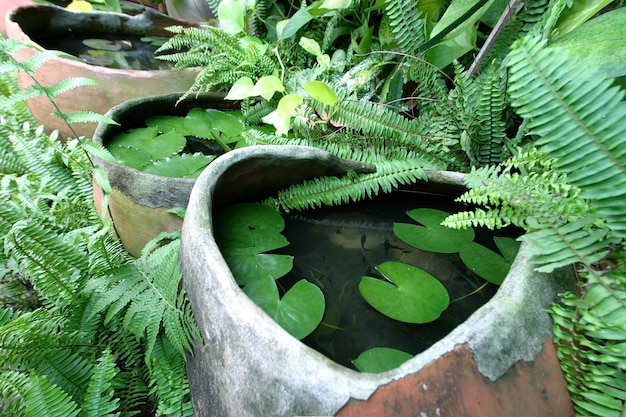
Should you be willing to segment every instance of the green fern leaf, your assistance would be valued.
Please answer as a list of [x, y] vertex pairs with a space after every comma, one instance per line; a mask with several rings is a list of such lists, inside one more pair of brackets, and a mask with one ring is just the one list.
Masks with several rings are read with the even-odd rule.
[[416, 2], [409, 0], [388, 0], [385, 7], [392, 31], [397, 42], [403, 52], [410, 55], [417, 55], [421, 44], [425, 42], [424, 26], [424, 22], [420, 11], [415, 7]]
[[100, 83], [96, 80], [84, 77], [71, 77], [63, 80], [57, 83], [44, 87], [44, 91], [46, 91], [48, 97], [54, 98], [64, 93], [73, 89], [85, 86], [100, 86]]
[[75, 348], [71, 350], [66, 349], [61, 351], [44, 352], [39, 356], [30, 364], [35, 371], [40, 375], [44, 375], [46, 379], [72, 397], [73, 401], [79, 403], [82, 401], [84, 390], [88, 383], [93, 369], [93, 360], [92, 355], [86, 353], [84, 349]]
[[12, 370], [3, 370], [0, 374], [0, 398], [2, 398], [3, 408], [3, 413], [8, 416], [18, 417], [22, 417], [24, 414], [23, 404], [24, 400], [23, 394], [28, 383], [28, 375], [24, 373]]
[[491, 65], [489, 71], [486, 75], [482, 83], [478, 104], [476, 110], [477, 118], [477, 122], [479, 126], [476, 143], [477, 147], [473, 156], [479, 166], [501, 163], [501, 156], [505, 138], [505, 124], [502, 118], [504, 107], [504, 102], [505, 92], [503, 78], [500, 72], [495, 65]]
[[370, 198], [380, 192], [387, 193], [401, 184], [409, 184], [421, 179], [425, 180], [426, 176], [422, 165], [414, 160], [379, 161], [376, 173], [360, 175], [351, 172], [346, 176], [340, 178], [336, 177], [323, 177], [297, 184], [279, 192], [277, 197], [267, 199], [262, 203], [286, 211], [309, 209], [324, 206], [332, 206]]
[[80, 410], [75, 402], [71, 399], [69, 395], [50, 382], [45, 377], [34, 374], [31, 374], [27, 390], [24, 395], [25, 417], [57, 417], [61, 416], [68, 417], [74, 417], [78, 415]]
[[557, 159], [556, 168], [568, 174], [568, 181], [583, 190], [582, 197], [590, 200], [616, 236], [626, 238], [626, 154], [620, 150], [626, 146], [626, 104], [624, 100], [624, 90], [611, 86], [611, 82], [600, 77], [592, 77], [558, 50], [544, 48], [546, 42], [531, 38], [527, 38], [517, 43], [509, 57], [510, 75], [509, 93], [513, 104], [522, 116], [529, 119], [531, 131], [538, 136], [537, 143], [543, 152]]
[[75, 111], [60, 113], [55, 109], [54, 114], [58, 117], [65, 121], [69, 124], [80, 123], [99, 123], [117, 125], [118, 123], [112, 119], [104, 115], [97, 113], [89, 111]]
[[109, 350], [106, 350], [99, 359], [93, 370], [93, 374], [89, 381], [84, 399], [82, 403], [82, 410], [81, 417], [116, 417], [121, 414], [114, 411], [118, 410], [119, 400], [114, 397], [114, 391], [112, 387], [112, 382], [116, 374], [115, 364], [113, 356]]
[[167, 338], [159, 337], [155, 343], [151, 358], [150, 375], [152, 380], [151, 389], [151, 394], [157, 397], [157, 416], [179, 417], [193, 417], [193, 412], [190, 397], [190, 390], [186, 375], [184, 371], [184, 357], [180, 354], [179, 350], [172, 345]]
[[80, 291], [88, 266], [82, 250], [77, 250], [76, 243], [66, 239], [37, 224], [20, 221], [13, 228], [6, 240], [6, 250], [10, 250], [13, 255], [21, 265], [22, 269], [30, 272], [28, 278], [44, 301], [52, 305], [68, 305], [80, 297]]
[[190, 311], [186, 306], [187, 300], [179, 286], [182, 278], [177, 260], [179, 239], [152, 251], [144, 253], [141, 257], [131, 264], [123, 265], [111, 274], [91, 281], [87, 286], [87, 290], [93, 292], [94, 302], [93, 315], [106, 310], [105, 323], [109, 323], [123, 313], [123, 326], [138, 338], [146, 338], [146, 353], [148, 357], [162, 327], [171, 338], [171, 342], [179, 349], [181, 354], [191, 349], [192, 342], [198, 333], [195, 323], [189, 316]]
[[604, 229], [594, 229], [593, 226], [597, 219], [595, 215], [581, 218], [570, 223], [561, 225], [551, 221], [551, 227], [546, 227], [533, 221], [529, 221], [529, 226], [537, 231], [529, 232], [521, 238], [529, 244], [529, 253], [535, 256], [532, 261], [541, 265], [536, 269], [540, 272], [550, 272], [557, 268], [573, 264], [584, 260], [585, 264], [594, 264], [607, 256], [608, 252], [607, 248], [611, 242], [607, 237], [608, 230]]

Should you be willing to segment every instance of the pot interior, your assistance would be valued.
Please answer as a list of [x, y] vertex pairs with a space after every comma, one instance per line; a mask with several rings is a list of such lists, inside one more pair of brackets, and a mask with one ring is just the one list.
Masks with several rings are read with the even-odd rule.
[[12, 13], [11, 18], [32, 41], [45, 49], [62, 51], [87, 64], [127, 70], [164, 70], [173, 68], [172, 63], [155, 58], [155, 52], [161, 44], [172, 35], [165, 28], [182, 22], [149, 12], [136, 16], [106, 12], [75, 13], [60, 7], [39, 5], [19, 8]]
[[[283, 214], [285, 227], [282, 233], [290, 243], [274, 253], [293, 256], [293, 270], [277, 281], [282, 298], [300, 279], [305, 279], [321, 288], [326, 304], [324, 318], [315, 331], [301, 341], [341, 365], [354, 369], [353, 361], [362, 353], [371, 348], [393, 348], [414, 356], [424, 351], [443, 338], [491, 299], [500, 287], [478, 276], [465, 265], [458, 253], [437, 253], [412, 247], [394, 235], [394, 223], [417, 224], [406, 213], [417, 208], [436, 209], [451, 213], [467, 210], [466, 206], [453, 200], [464, 191], [462, 187], [424, 182], [364, 201], [335, 207], [327, 207], [304, 211], [294, 211]], [[398, 262], [415, 266], [431, 275], [441, 282], [449, 294], [450, 304], [435, 321], [421, 324], [407, 323], [387, 317], [368, 304], [360, 292], [359, 283], [364, 275], [385, 280], [376, 267], [385, 262]], [[517, 238], [521, 231], [512, 228], [493, 231], [476, 227], [474, 242], [496, 252], [500, 252], [493, 240], [493, 236]]]

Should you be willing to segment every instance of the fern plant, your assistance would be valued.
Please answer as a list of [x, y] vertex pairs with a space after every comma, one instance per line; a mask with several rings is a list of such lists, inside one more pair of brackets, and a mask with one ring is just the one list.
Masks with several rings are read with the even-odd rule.
[[[155, 415], [191, 415], [184, 360], [196, 330], [184, 293], [179, 289], [181, 275], [177, 268], [178, 241], [156, 248], [147, 249], [144, 257], [133, 261], [109, 234], [107, 225], [101, 223], [93, 207], [90, 185], [90, 170], [83, 151], [77, 146], [62, 146], [40, 131], [28, 129], [6, 120], [3, 127], [12, 133], [3, 139], [13, 144], [13, 158], [30, 159], [36, 153], [39, 159], [31, 162], [38, 170], [27, 169], [24, 174], [3, 174], [0, 182], [3, 186], [0, 227], [6, 236], [3, 242], [3, 261], [5, 272], [23, 276], [34, 288], [41, 306], [32, 311], [2, 310], [0, 366], [3, 370], [0, 384], [4, 405], [15, 415], [112, 415], [116, 412], [125, 415], [157, 409], [179, 411], [171, 414], [157, 412]], [[133, 298], [120, 299], [114, 295], [125, 283], [131, 283]], [[146, 303], [151, 303], [154, 308], [146, 311]], [[179, 388], [172, 392], [172, 384], [177, 384]]]
[[513, 104], [521, 116], [527, 119], [530, 132], [537, 137], [535, 143], [540, 150], [520, 155], [500, 169], [492, 167], [476, 170], [468, 180], [470, 191], [462, 198], [466, 201], [487, 206], [487, 210], [478, 209], [472, 213], [459, 214], [448, 219], [447, 225], [481, 224], [493, 227], [510, 222], [525, 227], [529, 232], [522, 238], [528, 242], [540, 270], [547, 271], [567, 265], [576, 265], [581, 283], [579, 290], [582, 295], [564, 294], [561, 305], [554, 305], [551, 311], [555, 321], [555, 339], [570, 391], [578, 414], [595, 416], [624, 415], [626, 408], [625, 371], [623, 349], [626, 333], [623, 319], [626, 309], [626, 291], [624, 285], [625, 222], [626, 216], [626, 160], [623, 153], [626, 109], [623, 90], [611, 85], [611, 81], [588, 74], [585, 69], [576, 66], [568, 55], [546, 45], [541, 36], [525, 38], [517, 42], [508, 58], [510, 73], [508, 90]]
[[[4, 413], [14, 416], [116, 416], [147, 415], [192, 416], [185, 366], [185, 356], [198, 333], [186, 297], [180, 285], [181, 277], [177, 262], [178, 240], [176, 236], [167, 236], [149, 246], [141, 258], [133, 260], [110, 234], [110, 225], [102, 223], [94, 209], [91, 182], [94, 168], [77, 140], [61, 145], [55, 134], [47, 135], [42, 127], [32, 128], [22, 100], [40, 94], [52, 99], [67, 89], [90, 83], [84, 80], [70, 80], [51, 87], [36, 84], [24, 91], [17, 90], [15, 71], [24, 71], [31, 76], [48, 55], [35, 55], [24, 63], [13, 60], [11, 53], [26, 46], [17, 42], [0, 40], [3, 105], [8, 109], [0, 120], [0, 231], [4, 237], [0, 244], [0, 291], [4, 292], [5, 282], [17, 279], [32, 289], [32, 301], [15, 310], [3, 303], [0, 309], [0, 401]], [[130, 282], [135, 299], [110, 296]], [[84, 113], [60, 115], [67, 122], [86, 119]], [[87, 119], [106, 120], [88, 114]]]

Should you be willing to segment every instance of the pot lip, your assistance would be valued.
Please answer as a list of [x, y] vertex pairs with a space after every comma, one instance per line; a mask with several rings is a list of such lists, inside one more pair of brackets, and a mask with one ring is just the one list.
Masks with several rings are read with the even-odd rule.
[[[148, 9], [141, 13], [132, 16], [124, 13], [94, 10], [87, 12], [74, 11], [52, 4], [42, 4], [36, 3], [10, 8], [6, 16], [0, 16], [5, 19], [7, 36], [35, 45], [42, 50], [47, 51], [48, 49], [32, 39], [30, 35], [24, 31], [20, 22], [14, 20], [18, 14], [47, 9], [65, 16], [84, 16], [94, 18], [105, 18], [116, 17], [123, 21], [154, 26], [157, 18], [168, 22], [167, 26], [181, 25], [191, 27], [198, 27], [194, 23], [174, 18]], [[89, 71], [110, 75], [135, 76], [142, 77], [165, 76], [174, 72], [198, 73], [201, 69], [197, 68], [148, 70], [120, 69], [90, 64], [77, 60], [66, 58], [62, 56], [54, 56], [51, 60], [60, 60], [76, 67], [85, 69]]]
[[[339, 378], [346, 377], [380, 385], [416, 372], [433, 360], [445, 353], [454, 350], [456, 346], [467, 343], [474, 353], [479, 370], [487, 377], [494, 380], [503, 374], [514, 363], [520, 360], [532, 361], [541, 350], [546, 337], [551, 334], [551, 323], [545, 310], [558, 293], [566, 290], [570, 283], [566, 282], [571, 276], [548, 281], [543, 274], [536, 274], [523, 244], [507, 277], [492, 299], [471, 315], [466, 321], [425, 351], [417, 355], [398, 368], [379, 374], [360, 373], [332, 362], [331, 367]], [[240, 149], [221, 156], [211, 163], [199, 177], [192, 191], [182, 229], [181, 252], [180, 258], [183, 263], [183, 273], [187, 268], [184, 263], [189, 260], [195, 262], [198, 258], [188, 254], [191, 247], [200, 248], [205, 269], [214, 265], [219, 272], [226, 272], [227, 282], [222, 284], [221, 289], [231, 287], [239, 302], [249, 304], [248, 310], [259, 311], [265, 321], [271, 321], [265, 329], [271, 328], [294, 340], [285, 343], [297, 350], [302, 351], [295, 343], [302, 345], [312, 359], [320, 366], [328, 366], [329, 358], [288, 335], [280, 326], [247, 297], [240, 297], [243, 293], [236, 284], [211, 234], [212, 200], [216, 182], [229, 168], [244, 160], [264, 154], [276, 158], [289, 153], [289, 147], [296, 151], [297, 158], [322, 157], [328, 154], [320, 149], [293, 145], [260, 145]], [[428, 171], [429, 179], [445, 177], [450, 171]], [[492, 355], [506, 350], [507, 356], [493, 361]], [[455, 182], [461, 180], [465, 174], [451, 172]], [[511, 329], [500, 327], [512, 323], [519, 327]], [[209, 258], [212, 250], [217, 250], [220, 255]], [[527, 341], [529, 346], [517, 346]]]

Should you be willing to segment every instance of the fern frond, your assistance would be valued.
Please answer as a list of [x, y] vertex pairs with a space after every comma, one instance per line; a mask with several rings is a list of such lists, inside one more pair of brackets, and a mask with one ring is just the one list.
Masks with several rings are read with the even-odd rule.
[[152, 380], [150, 393], [157, 398], [157, 405], [156, 416], [181, 417], [193, 417], [193, 411], [191, 403], [189, 386], [184, 369], [184, 358], [180, 353], [178, 349], [171, 344], [167, 338], [159, 337], [156, 342], [150, 360], [150, 376]]
[[626, 308], [626, 296], [623, 266], [623, 245], [617, 252], [617, 262], [622, 265], [621, 270], [613, 270], [600, 277], [584, 273], [582, 279], [589, 278], [589, 282], [582, 291], [582, 297], [570, 292], [563, 296], [560, 304], [553, 304], [550, 309], [554, 324], [555, 342], [558, 348], [557, 352], [565, 375], [577, 414], [598, 417], [622, 415], [626, 402], [626, 356], [625, 352], [626, 330], [622, 314]]
[[28, 375], [24, 373], [12, 370], [3, 370], [0, 374], [0, 398], [2, 399], [3, 411], [6, 415], [17, 417], [22, 417], [24, 414], [23, 406], [24, 400], [23, 394], [28, 383]]
[[605, 258], [609, 252], [608, 248], [612, 242], [608, 235], [608, 230], [595, 227], [598, 217], [594, 214], [566, 223], [559, 223], [552, 221], [548, 225], [536, 222], [530, 218], [528, 223], [532, 231], [525, 234], [522, 239], [529, 244], [529, 253], [534, 255], [533, 262], [542, 265], [536, 269], [540, 272], [550, 272], [558, 268], [579, 262], [583, 262], [587, 265], [593, 264]]
[[113, 397], [115, 393], [112, 386], [112, 382], [116, 374], [115, 363], [114, 358], [110, 350], [105, 350], [93, 369], [93, 373], [88, 384], [84, 399], [81, 405], [81, 416], [88, 417], [117, 417], [121, 413], [117, 412], [119, 404], [119, 399]]
[[409, 0], [387, 0], [385, 4], [385, 10], [390, 20], [391, 29], [398, 45], [403, 52], [410, 55], [417, 55], [421, 45], [425, 42], [424, 22], [421, 17], [421, 13], [416, 6], [416, 2]]
[[480, 166], [500, 163], [503, 145], [506, 138], [505, 131], [505, 124], [502, 119], [504, 107], [504, 100], [505, 96], [504, 81], [501, 73], [493, 63], [482, 82], [480, 93], [476, 110], [477, 120], [479, 127], [473, 152], [473, 158], [476, 165]]
[[294, 185], [285, 190], [279, 191], [276, 198], [268, 198], [262, 203], [283, 211], [311, 209], [323, 206], [330, 206], [359, 201], [377, 195], [380, 191], [387, 193], [402, 184], [409, 184], [426, 177], [423, 166], [413, 160], [395, 160], [393, 161], [383, 161], [376, 164], [378, 170], [374, 173], [361, 175], [351, 172], [343, 177], [322, 177]]
[[71, 396], [72, 400], [78, 404], [82, 403], [85, 388], [88, 384], [93, 371], [93, 366], [94, 360], [93, 355], [87, 354], [83, 348], [56, 350], [49, 352], [45, 352], [29, 365], [40, 375], [45, 375], [46, 379], [58, 387], [64, 392]]
[[611, 81], [588, 74], [557, 49], [545, 48], [545, 42], [532, 38], [525, 38], [516, 45], [509, 57], [510, 76], [509, 92], [513, 104], [522, 116], [530, 120], [529, 125], [532, 132], [539, 136], [536, 143], [543, 152], [557, 159], [556, 168], [568, 174], [568, 181], [583, 190], [582, 197], [590, 200], [616, 236], [626, 238], [626, 153], [621, 151], [626, 145], [626, 104], [624, 100], [624, 90], [611, 86]]
[[112, 125], [119, 124], [112, 119], [104, 115], [95, 112], [87, 111], [75, 111], [59, 113], [55, 108], [54, 114], [69, 124], [80, 123], [93, 123], [114, 124]]
[[[55, 158], [55, 148], [59, 149], [61, 145], [57, 143], [53, 143], [45, 134], [42, 129], [33, 129], [28, 126], [24, 126], [15, 131], [8, 138], [16, 154], [25, 165], [29, 172], [46, 181], [50, 189], [59, 190], [74, 186], [74, 178], [69, 170]], [[33, 146], [33, 135], [45, 145], [41, 146]], [[42, 151], [45, 147], [46, 151]]]
[[332, 115], [332, 119], [337, 123], [359, 131], [364, 135], [377, 136], [403, 137], [408, 141], [421, 141], [425, 130], [415, 119], [407, 119], [402, 115], [387, 108], [379, 104], [365, 101], [358, 101], [346, 100], [339, 103], [337, 103]]
[[146, 338], [146, 356], [149, 356], [161, 328], [163, 328], [173, 344], [182, 354], [191, 349], [193, 339], [198, 333], [188, 315], [190, 311], [186, 306], [186, 298], [179, 291], [182, 275], [177, 261], [179, 240], [176, 240], [149, 253], [144, 254], [132, 264], [124, 265], [114, 273], [91, 281], [86, 289], [96, 296], [94, 307], [94, 314], [106, 310], [105, 324], [123, 312], [123, 326], [138, 338]]
[[54, 98], [68, 91], [85, 86], [100, 86], [100, 83], [96, 80], [84, 77], [71, 77], [51, 85], [43, 87], [48, 97]]
[[13, 228], [5, 240], [5, 250], [11, 251], [23, 271], [28, 271], [28, 278], [44, 302], [50, 305], [67, 305], [77, 300], [80, 296], [81, 287], [85, 278], [85, 273], [88, 269], [88, 262], [83, 255], [83, 251], [76, 248], [75, 243], [37, 224], [20, 221]]
[[24, 397], [25, 413], [25, 417], [57, 417], [61, 416], [74, 417], [78, 415], [80, 411], [77, 404], [73, 401], [69, 395], [46, 379], [46, 377], [35, 374], [30, 374], [29, 381]]

